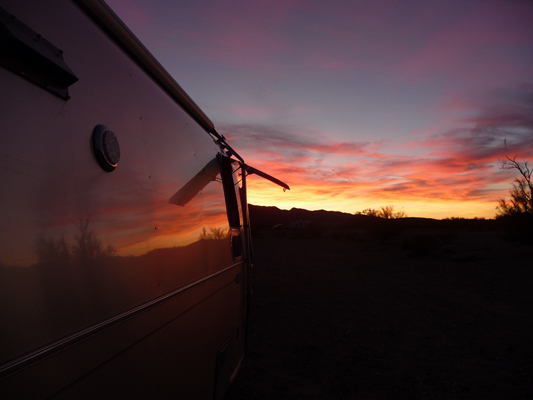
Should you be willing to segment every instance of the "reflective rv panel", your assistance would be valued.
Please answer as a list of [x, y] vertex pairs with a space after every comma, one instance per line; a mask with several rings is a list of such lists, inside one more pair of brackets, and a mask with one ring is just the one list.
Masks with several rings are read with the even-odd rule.
[[[134, 204], [135, 200], [142, 200], [137, 183], [125, 180], [110, 192], [108, 201], [113, 202], [104, 209], [95, 208], [82, 217], [67, 213], [64, 220], [52, 217], [41, 226], [26, 226], [24, 238], [13, 237], [13, 230], [2, 229], [2, 241], [10, 241], [13, 245], [8, 258], [3, 257], [0, 273], [0, 317], [3, 322], [3, 337], [11, 346], [2, 348], [2, 361], [129, 309], [215, 272], [233, 263], [230, 248], [230, 235], [221, 182], [214, 179], [184, 206], [176, 206], [168, 202], [173, 185], [168, 185], [166, 196], [161, 185], [146, 204]], [[40, 201], [60, 202], [61, 193], [47, 194], [40, 190]], [[15, 190], [3, 194], [17, 197]], [[16, 207], [10, 207], [16, 216]], [[45, 195], [53, 197], [46, 200]]]
[[[63, 58], [80, 80], [69, 87], [70, 100], [60, 98], [5, 68], [0, 68], [0, 110], [0, 183], [0, 321], [1, 331], [0, 364], [7, 365], [16, 358], [180, 288], [235, 264], [223, 188], [218, 163], [212, 164], [219, 149], [200, 126], [178, 106], [96, 26], [70, 1], [33, 2], [30, 8], [23, 2], [3, 2], [2, 6], [63, 51]], [[108, 173], [100, 167], [91, 148], [91, 135], [97, 125], [105, 125], [112, 130], [120, 147], [120, 161], [114, 171]], [[208, 168], [209, 177], [191, 191], [186, 185]], [[232, 327], [242, 318], [242, 311], [236, 310], [228, 324]], [[218, 332], [221, 345], [231, 332]], [[188, 193], [178, 201], [171, 201], [179, 191]], [[213, 371], [218, 347], [212, 351]]]

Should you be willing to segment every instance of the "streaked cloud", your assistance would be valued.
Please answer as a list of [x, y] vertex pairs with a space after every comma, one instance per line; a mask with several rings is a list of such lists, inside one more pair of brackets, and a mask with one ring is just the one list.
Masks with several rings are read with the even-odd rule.
[[253, 181], [250, 196], [253, 202], [290, 208], [294, 206], [352, 211], [391, 203], [416, 216], [493, 216], [496, 198], [507, 194], [513, 171], [500, 171], [498, 161], [508, 155], [531, 160], [532, 137], [533, 45], [533, 4], [529, 1], [411, 1], [381, 0], [369, 2], [343, 0], [326, 3], [318, 0], [234, 1], [219, 3], [201, 0], [185, 3], [163, 0], [148, 3], [137, 0], [108, 0], [144, 43], [213, 120], [218, 131], [224, 134], [249, 163], [287, 181], [294, 189], [284, 194], [267, 182]]
[[[220, 128], [229, 139], [234, 139], [249, 162], [287, 182], [294, 189], [289, 193], [275, 195], [265, 182], [253, 183], [252, 199], [264, 198], [265, 191], [273, 196], [272, 204], [292, 201], [308, 208], [321, 207], [326, 201], [334, 202], [337, 197], [346, 200], [361, 199], [357, 204], [364, 204], [368, 207], [376, 207], [393, 202], [399, 205], [407, 203], [422, 202], [447, 203], [450, 210], [457, 209], [459, 204], [464, 208], [466, 203], [476, 203], [476, 210], [472, 215], [492, 216], [497, 198], [507, 195], [508, 184], [512, 179], [508, 171], [499, 170], [499, 162], [508, 155], [523, 160], [533, 159], [533, 90], [526, 84], [516, 89], [503, 91], [494, 94], [493, 99], [501, 101], [478, 111], [475, 116], [456, 121], [460, 127], [447, 131], [429, 134], [407, 142], [404, 146], [421, 149], [423, 156], [411, 156], [391, 154], [381, 151], [383, 142], [333, 142], [327, 133], [309, 131], [303, 132], [295, 128], [247, 125], [224, 126]], [[480, 202], [485, 204], [484, 209], [479, 209]]]

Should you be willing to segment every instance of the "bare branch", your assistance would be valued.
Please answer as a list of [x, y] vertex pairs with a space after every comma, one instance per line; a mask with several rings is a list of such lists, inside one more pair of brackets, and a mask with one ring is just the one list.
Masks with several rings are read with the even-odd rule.
[[521, 177], [515, 178], [514, 182], [510, 191], [511, 198], [508, 203], [505, 199], [500, 199], [497, 208], [497, 217], [527, 213], [533, 213], [533, 184], [531, 181], [531, 176], [533, 171], [529, 166], [527, 160], [523, 165], [516, 160], [516, 156], [511, 159], [508, 155], [506, 160], [501, 160], [501, 169], [515, 169], [520, 173]]

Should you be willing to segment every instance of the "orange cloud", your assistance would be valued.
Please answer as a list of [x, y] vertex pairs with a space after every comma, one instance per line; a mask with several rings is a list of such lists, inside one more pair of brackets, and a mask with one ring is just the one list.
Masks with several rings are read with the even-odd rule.
[[[249, 125], [223, 127], [225, 135], [236, 138], [242, 153], [250, 164], [287, 182], [291, 187], [291, 192], [284, 193], [267, 182], [250, 179], [250, 203], [314, 209], [329, 209], [352, 212], [371, 207], [394, 204], [414, 216], [474, 216], [493, 217], [497, 198], [507, 195], [512, 173], [499, 169], [499, 161], [510, 155], [522, 160], [533, 159], [533, 89], [526, 84], [517, 89], [506, 93], [507, 102], [502, 105], [494, 105], [479, 112], [477, 116], [458, 121], [464, 127], [438, 133], [432, 133], [404, 143], [401, 148], [416, 150], [417, 156], [399, 155], [384, 153], [382, 142], [331, 142], [326, 135], [316, 132], [298, 136], [296, 128], [278, 128]], [[412, 209], [404, 208], [409, 204]]]

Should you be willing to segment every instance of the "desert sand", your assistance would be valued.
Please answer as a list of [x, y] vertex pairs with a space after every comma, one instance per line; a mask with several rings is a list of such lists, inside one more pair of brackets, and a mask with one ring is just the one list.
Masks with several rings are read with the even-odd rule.
[[254, 236], [253, 298], [246, 355], [239, 374], [227, 393], [226, 400], [250, 399], [533, 399], [533, 277], [532, 246], [506, 241], [503, 232], [462, 230], [443, 232], [432, 230], [402, 231], [384, 238], [367, 230], [347, 231], [343, 234], [297, 231], [273, 231], [265, 229]]

